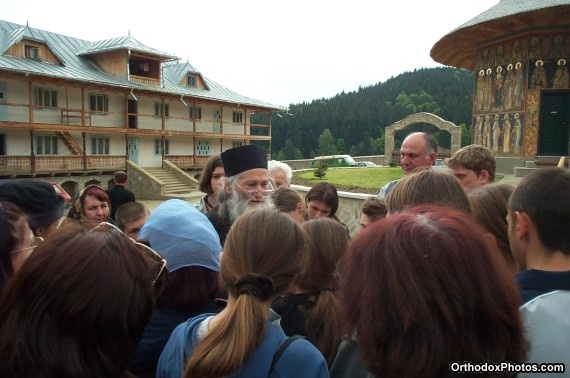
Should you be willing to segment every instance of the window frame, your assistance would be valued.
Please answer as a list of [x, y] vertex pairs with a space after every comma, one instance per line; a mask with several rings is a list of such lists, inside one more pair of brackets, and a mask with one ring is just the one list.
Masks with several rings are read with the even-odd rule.
[[31, 45], [24, 45], [24, 50], [25, 58], [29, 59], [38, 60], [39, 60], [39, 49], [37, 46]]
[[169, 112], [169, 104], [165, 102], [163, 107], [161, 102], [155, 102], [154, 105], [154, 117], [158, 118], [162, 118], [163, 114], [163, 108], [164, 110], [165, 118], [169, 118], [170, 117]]
[[[195, 107], [190, 106], [189, 109], [189, 116], [190, 120], [202, 120], [202, 108], [197, 106]], [[193, 116], [196, 115], [196, 116], [194, 119]]]
[[186, 86], [189, 87], [197, 87], [197, 79], [196, 75], [190, 74], [188, 74], [186, 78]]
[[103, 137], [99, 136], [97, 137], [91, 137], [91, 155], [110, 155], [110, 138], [108, 137]]
[[41, 87], [34, 87], [33, 91], [33, 95], [34, 107], [40, 109], [46, 108], [49, 109], [53, 109], [57, 108], [58, 98], [58, 91], [54, 89], [50, 89]]
[[108, 114], [109, 110], [109, 96], [101, 94], [89, 94], [89, 108], [91, 113], [96, 114], [100, 114], [104, 115]]
[[234, 123], [243, 124], [243, 115], [244, 115], [243, 111], [233, 111], [232, 114], [232, 122]]
[[59, 155], [59, 142], [57, 136], [42, 134], [36, 134], [35, 137], [35, 146], [34, 144], [35, 151], [35, 155], [40, 156], [54, 156]]
[[[162, 156], [162, 142], [161, 144], [162, 139], [155, 139], [154, 142], [155, 142], [154, 149], [154, 155], [157, 156]], [[164, 148], [165, 152], [164, 155], [169, 155], [170, 153], [169, 143], [169, 139], [164, 139]]]

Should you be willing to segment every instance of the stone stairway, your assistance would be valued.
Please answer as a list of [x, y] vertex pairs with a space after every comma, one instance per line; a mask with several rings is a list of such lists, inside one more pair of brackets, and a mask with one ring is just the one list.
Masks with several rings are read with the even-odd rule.
[[161, 199], [165, 200], [174, 198], [186, 200], [190, 202], [195, 202], [205, 194], [194, 188], [193, 188], [188, 184], [178, 177], [177, 177], [175, 173], [159, 167], [154, 167], [152, 168], [144, 168], [148, 173], [163, 183], [162, 194]]
[[563, 166], [567, 168], [569, 167], [568, 161], [569, 157], [557, 156], [536, 156], [534, 161], [526, 161], [524, 167], [515, 167], [514, 173], [516, 177], [524, 177], [530, 173], [542, 167], [550, 167]]

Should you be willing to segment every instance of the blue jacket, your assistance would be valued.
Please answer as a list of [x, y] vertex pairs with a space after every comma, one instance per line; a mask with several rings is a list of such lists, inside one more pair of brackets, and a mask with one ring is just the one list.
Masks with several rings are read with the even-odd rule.
[[[260, 345], [246, 361], [238, 373], [231, 377], [256, 378], [301, 378], [328, 378], [329, 374], [326, 362], [321, 353], [309, 342], [303, 339], [298, 339], [291, 343], [281, 356], [272, 370], [271, 365], [274, 355], [281, 345], [287, 338], [281, 329], [276, 325], [268, 321], [265, 336]], [[204, 314], [193, 318], [179, 325], [173, 332], [159, 359], [157, 371], [157, 378], [182, 378], [186, 361], [191, 354], [194, 347], [198, 341], [196, 333], [197, 327], [205, 318], [216, 314]]]

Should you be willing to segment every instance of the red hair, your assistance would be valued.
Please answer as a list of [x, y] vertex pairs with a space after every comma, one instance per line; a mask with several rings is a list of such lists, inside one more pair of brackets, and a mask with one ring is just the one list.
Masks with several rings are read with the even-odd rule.
[[453, 361], [492, 362], [506, 361], [521, 362], [525, 358], [526, 348], [520, 316], [518, 291], [505, 263], [493, 245], [488, 243], [481, 228], [467, 215], [451, 208], [424, 205], [410, 208], [372, 224], [367, 231], [353, 241], [343, 261], [342, 272], [342, 295], [347, 329], [355, 333], [358, 346], [368, 369], [377, 376], [440, 377], [450, 376], [449, 363]]

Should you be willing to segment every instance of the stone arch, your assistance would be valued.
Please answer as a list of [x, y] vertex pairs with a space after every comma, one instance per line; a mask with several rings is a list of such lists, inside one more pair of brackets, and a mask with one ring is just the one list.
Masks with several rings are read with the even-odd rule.
[[413, 124], [420, 123], [427, 123], [433, 125], [439, 129], [447, 131], [451, 134], [451, 140], [450, 153], [452, 154], [460, 148], [461, 142], [461, 127], [449, 121], [447, 121], [434, 114], [425, 112], [418, 112], [410, 115], [400, 120], [385, 128], [385, 143], [384, 162], [387, 166], [391, 161], [394, 150], [394, 137], [396, 132], [404, 129]]

